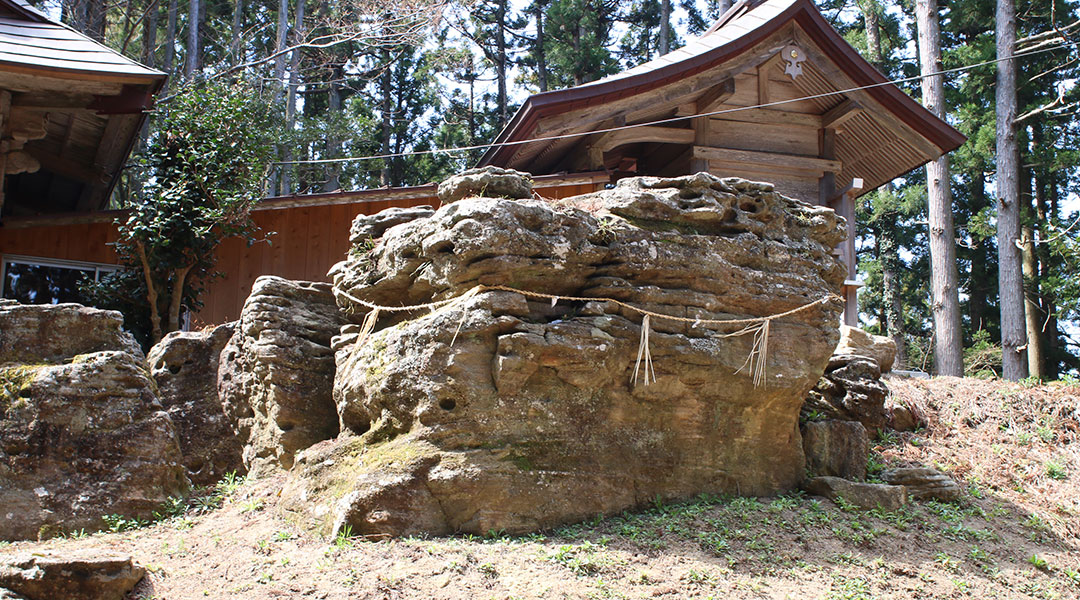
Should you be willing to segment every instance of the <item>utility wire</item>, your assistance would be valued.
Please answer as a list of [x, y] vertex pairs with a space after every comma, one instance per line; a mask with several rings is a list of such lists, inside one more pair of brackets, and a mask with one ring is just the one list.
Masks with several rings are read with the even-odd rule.
[[279, 165], [327, 164], [449, 153], [522, 145], [531, 143], [575, 138], [642, 127], [673, 123], [701, 117], [708, 117], [755, 109], [766, 108], [796, 102], [847, 94], [853, 92], [913, 81], [936, 76], [962, 72], [997, 63], [1075, 46], [1080, 42], [1066, 42], [1059, 45], [1029, 51], [926, 74], [896, 79], [874, 84], [749, 106], [739, 107], [638, 123], [580, 132], [537, 137], [528, 139], [446, 148], [439, 148], [353, 157], [283, 161], [278, 161], [270, 164]]

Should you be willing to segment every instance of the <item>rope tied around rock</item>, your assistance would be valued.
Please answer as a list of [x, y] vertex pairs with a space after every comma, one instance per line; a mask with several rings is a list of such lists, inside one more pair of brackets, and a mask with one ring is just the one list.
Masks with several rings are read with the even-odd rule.
[[[631, 384], [637, 386], [640, 372], [644, 386], [657, 382], [649, 345], [649, 335], [652, 319], [658, 319], [691, 324], [695, 326], [720, 326], [743, 325], [742, 329], [726, 334], [714, 334], [719, 338], [739, 337], [750, 334], [754, 335], [753, 344], [745, 362], [736, 372], [749, 368], [755, 387], [764, 387], [766, 382], [766, 369], [771, 321], [799, 313], [832, 300], [842, 300], [838, 295], [831, 294], [783, 312], [767, 316], [736, 319], [707, 319], [682, 317], [655, 312], [613, 298], [569, 296], [522, 290], [500, 285], [495, 286], [479, 284], [460, 296], [422, 304], [402, 306], [384, 306], [363, 300], [344, 290], [335, 289], [334, 293], [370, 310], [363, 321], [354, 346], [354, 353], [374, 330], [381, 313], [410, 312], [425, 310], [432, 312], [444, 307], [461, 304], [483, 292], [500, 291], [515, 293], [528, 297], [550, 300], [553, 307], [560, 301], [579, 302], [607, 302], [643, 316], [636, 364], [631, 379]], [[450, 344], [452, 348], [468, 314], [463, 307], [462, 315]]]

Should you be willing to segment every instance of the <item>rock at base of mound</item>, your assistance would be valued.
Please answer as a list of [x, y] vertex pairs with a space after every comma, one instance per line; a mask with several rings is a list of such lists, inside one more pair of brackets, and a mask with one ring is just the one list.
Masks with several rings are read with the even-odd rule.
[[83, 355], [66, 365], [27, 365], [5, 368], [3, 376], [10, 382], [16, 372], [20, 382], [0, 399], [4, 418], [0, 420], [0, 539], [33, 539], [81, 529], [95, 530], [103, 526], [102, 516], [114, 514], [147, 518], [169, 497], [181, 493], [188, 485], [173, 424], [154, 395], [154, 384], [141, 361], [126, 352], [109, 351]]
[[884, 470], [881, 474], [881, 479], [889, 484], [905, 486], [910, 497], [917, 500], [937, 500], [947, 502], [958, 500], [962, 495], [962, 490], [952, 478], [936, 469], [923, 467], [909, 467]]
[[808, 493], [829, 498], [834, 501], [840, 499], [860, 509], [869, 510], [877, 508], [888, 511], [897, 510], [907, 503], [907, 489], [903, 486], [895, 485], [854, 482], [837, 477], [822, 476], [812, 478], [804, 484], [803, 489]]
[[271, 276], [257, 278], [243, 308], [233, 336], [221, 353], [218, 375], [218, 393], [226, 413], [243, 446], [243, 461], [252, 474], [259, 475], [275, 468], [292, 468], [294, 453], [315, 443], [338, 435], [338, 419], [332, 395], [335, 367], [331, 341], [344, 323], [328, 284], [291, 281]]
[[893, 367], [897, 353], [896, 342], [888, 337], [873, 335], [861, 329], [841, 324], [841, 337], [834, 355], [856, 355], [871, 358], [877, 363], [882, 374], [890, 372]]
[[807, 396], [803, 409], [803, 417], [812, 420], [823, 418], [845, 421], [858, 421], [865, 427], [869, 435], [873, 436], [887, 426], [889, 418], [884, 405], [889, 390], [882, 381], [880, 368], [873, 358], [856, 355], [832, 355], [824, 375]]
[[202, 486], [214, 485], [228, 472], [243, 472], [242, 449], [224, 412], [218, 396], [217, 379], [219, 355], [233, 333], [236, 324], [231, 323], [211, 329], [195, 332], [174, 332], [167, 335], [149, 351], [147, 358], [161, 402], [177, 429], [184, 466], [193, 485]]
[[[766, 185], [701, 175], [691, 177], [623, 179], [615, 189], [563, 200], [559, 204], [470, 197], [442, 207], [431, 216], [394, 227], [372, 248], [357, 249], [335, 271], [335, 292], [342, 307], [359, 315], [367, 310], [354, 298], [388, 307], [458, 300], [414, 313], [383, 312], [370, 335], [350, 326], [335, 341], [337, 364], [334, 395], [343, 435], [302, 452], [282, 494], [284, 508], [324, 533], [391, 534], [536, 530], [648, 503], [709, 493], [769, 494], [795, 487], [805, 474], [797, 414], [803, 398], [819, 377], [836, 343], [840, 301], [833, 296], [845, 273], [830, 250], [845, 234], [834, 212], [785, 198]], [[808, 309], [770, 322], [767, 363], [757, 384], [746, 359], [754, 353], [755, 334], [742, 319], [766, 317], [808, 305]], [[577, 297], [572, 300], [530, 295], [513, 290]], [[648, 323], [628, 305], [656, 313]], [[736, 320], [725, 326], [709, 320]]]
[[0, 559], [0, 598], [5, 598], [2, 591], [6, 590], [26, 600], [123, 600], [145, 575], [145, 569], [133, 562], [131, 557], [126, 555], [101, 555], [89, 552], [61, 553], [47, 552], [43, 554], [24, 554]]
[[869, 446], [865, 428], [858, 421], [843, 421], [827, 420], [818, 422], [807, 422], [802, 426], [803, 444], [808, 472], [815, 476], [831, 476], [860, 481], [866, 479], [866, 470], [869, 451]]

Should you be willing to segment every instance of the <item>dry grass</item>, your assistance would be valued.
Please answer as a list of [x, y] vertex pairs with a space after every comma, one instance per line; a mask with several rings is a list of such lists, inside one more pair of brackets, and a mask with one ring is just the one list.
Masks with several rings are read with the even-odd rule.
[[937, 466], [966, 483], [974, 493], [993, 494], [1037, 515], [1061, 535], [1080, 539], [1080, 496], [1077, 483], [1080, 474], [1080, 385], [1032, 385], [991, 380], [943, 377], [930, 380], [891, 379], [887, 382], [896, 400], [922, 413], [929, 424], [925, 431], [899, 436], [899, 443], [882, 452], [889, 461]]

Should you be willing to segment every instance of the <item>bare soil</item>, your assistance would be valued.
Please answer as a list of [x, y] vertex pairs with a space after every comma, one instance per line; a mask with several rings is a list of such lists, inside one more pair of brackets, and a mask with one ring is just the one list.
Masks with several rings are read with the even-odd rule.
[[[959, 503], [916, 503], [894, 513], [856, 511], [798, 493], [768, 498], [700, 498], [677, 504], [658, 503], [640, 510], [524, 537], [500, 535], [388, 540], [322, 539], [295, 529], [275, 505], [282, 477], [225, 486], [177, 516], [132, 530], [3, 546], [0, 554], [93, 547], [129, 553], [151, 571], [131, 598], [181, 600], [200, 598], [449, 598], [818, 598], [841, 599], [902, 598], [1080, 598], [1080, 386], [1026, 386], [995, 381], [943, 378], [927, 381], [889, 379], [895, 400], [924, 414], [930, 426], [914, 433], [888, 433], [873, 442], [872, 474], [887, 465], [930, 465], [951, 473], [967, 490]], [[133, 524], [115, 523], [117, 530]]]

